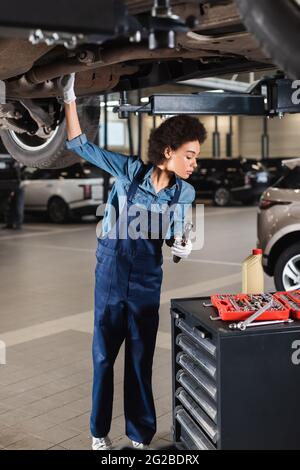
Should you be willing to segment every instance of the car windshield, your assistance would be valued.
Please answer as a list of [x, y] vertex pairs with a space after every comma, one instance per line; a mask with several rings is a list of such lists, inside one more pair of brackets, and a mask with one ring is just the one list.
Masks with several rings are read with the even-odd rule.
[[300, 166], [298, 166], [292, 170], [288, 170], [287, 174], [280, 178], [278, 182], [274, 185], [274, 187], [282, 189], [300, 189]]

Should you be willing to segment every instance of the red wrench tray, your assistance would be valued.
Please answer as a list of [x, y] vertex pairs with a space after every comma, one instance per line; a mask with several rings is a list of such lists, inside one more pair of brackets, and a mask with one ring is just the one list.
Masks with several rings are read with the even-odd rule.
[[285, 305], [286, 305], [286, 307], [290, 309], [290, 315], [293, 319], [300, 320], [300, 290], [295, 290], [297, 291], [285, 292], [277, 292], [274, 296], [275, 298]]
[[[243, 321], [247, 319], [264, 305], [268, 304], [272, 299], [274, 302], [274, 308], [271, 308], [262, 314], [256, 321], [261, 321], [286, 320], [290, 317], [291, 307], [279, 297], [274, 294], [253, 295], [243, 294], [231, 295], [229, 294], [211, 295], [211, 302], [218, 310], [219, 315], [223, 321]], [[299, 312], [299, 320], [300, 318], [300, 310]]]

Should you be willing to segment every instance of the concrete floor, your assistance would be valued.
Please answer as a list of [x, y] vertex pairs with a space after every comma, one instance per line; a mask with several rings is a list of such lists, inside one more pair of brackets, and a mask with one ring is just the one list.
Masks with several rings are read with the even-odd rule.
[[[89, 424], [91, 384], [91, 348], [93, 317], [93, 280], [95, 260], [95, 223], [58, 226], [32, 221], [20, 233], [4, 231], [0, 232], [0, 340], [6, 343], [6, 365], [0, 365], [0, 449], [90, 449]], [[153, 383], [158, 422], [158, 431], [152, 444], [153, 448], [166, 446], [170, 443], [171, 409], [171, 364], [169, 298], [201, 296], [219, 292], [241, 292], [241, 262], [256, 245], [256, 208], [243, 207], [220, 209], [209, 207], [205, 210], [205, 242], [203, 250], [195, 252], [190, 260], [175, 266], [170, 257], [170, 250], [165, 248], [164, 276], [160, 317], [160, 324], [155, 357]], [[123, 351], [121, 351], [115, 366], [115, 395], [113, 421], [110, 435], [116, 448], [128, 445], [128, 440], [124, 435], [123, 400], [122, 395]], [[273, 281], [266, 277], [266, 292], [274, 289]]]

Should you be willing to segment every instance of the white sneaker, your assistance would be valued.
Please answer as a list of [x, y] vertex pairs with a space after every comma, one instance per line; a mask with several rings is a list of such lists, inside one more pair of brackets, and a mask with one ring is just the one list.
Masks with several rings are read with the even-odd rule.
[[112, 448], [112, 444], [108, 436], [101, 438], [97, 438], [93, 437], [92, 440], [92, 449], [95, 450], [109, 450]]
[[137, 442], [132, 440], [132, 445], [134, 449], [139, 450], [151, 450], [150, 446], [142, 443]]

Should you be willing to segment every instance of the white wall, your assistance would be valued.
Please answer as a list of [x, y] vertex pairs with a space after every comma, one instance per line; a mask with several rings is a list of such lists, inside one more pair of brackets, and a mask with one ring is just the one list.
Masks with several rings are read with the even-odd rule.
[[[205, 125], [208, 133], [208, 137], [206, 141], [203, 145], [201, 149], [201, 156], [205, 158], [207, 157], [211, 157], [213, 152], [213, 145], [212, 137], [214, 130], [215, 126], [215, 122], [214, 117], [209, 117], [205, 116], [198, 119]], [[229, 131], [229, 117], [218, 117], [218, 125], [219, 131], [221, 135], [221, 157], [226, 157], [226, 135]], [[142, 151], [143, 159], [147, 159], [148, 141], [150, 133], [153, 123], [153, 118], [145, 115], [143, 117], [143, 142]], [[233, 144], [233, 155], [237, 156], [239, 152], [239, 141], [238, 137], [239, 129], [239, 122], [238, 118], [234, 117], [233, 120], [233, 131], [234, 135]], [[156, 123], [157, 127], [161, 124], [162, 120], [160, 117], [156, 117]]]
[[[213, 133], [215, 130], [215, 118], [212, 116], [204, 116], [199, 119], [204, 125], [207, 131], [208, 135], [207, 139], [202, 146], [201, 151], [201, 156], [205, 158], [208, 157], [212, 157], [213, 153]], [[221, 157], [224, 158], [226, 157], [226, 135], [229, 131], [229, 117], [218, 117], [218, 129], [220, 134], [221, 144]], [[233, 117], [233, 156], [237, 156], [239, 153], [239, 148], [238, 146], [239, 142], [238, 138], [239, 130], [239, 121], [237, 117]]]
[[[268, 123], [270, 142], [270, 157], [291, 157], [300, 156], [300, 115], [296, 114], [297, 115], [286, 115], [281, 121], [279, 118], [269, 119]], [[261, 158], [261, 138], [263, 131], [263, 118], [249, 117], [241, 117], [240, 120], [239, 146], [241, 155], [245, 157], [250, 157]]]

